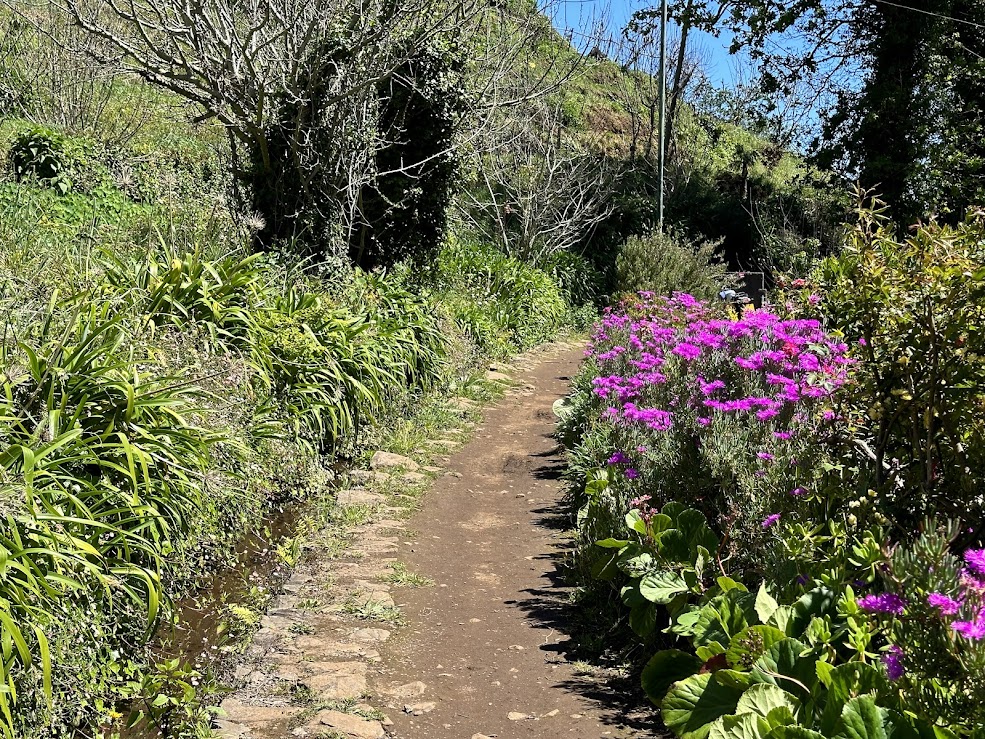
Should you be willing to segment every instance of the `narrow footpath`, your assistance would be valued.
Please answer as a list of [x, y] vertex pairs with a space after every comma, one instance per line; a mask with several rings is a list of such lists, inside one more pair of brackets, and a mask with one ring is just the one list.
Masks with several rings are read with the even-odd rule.
[[556, 579], [556, 565], [569, 523], [559, 504], [564, 492], [562, 451], [553, 437], [555, 425], [552, 403], [565, 395], [582, 355], [581, 348], [547, 356], [516, 378], [522, 385], [486, 411], [473, 439], [448, 460], [449, 476], [440, 477], [407, 527], [418, 534], [401, 542], [401, 557], [411, 570], [436, 580], [436, 587], [403, 591], [398, 603], [409, 624], [382, 650], [384, 673], [374, 682], [381, 687], [420, 680], [428, 687], [422, 699], [435, 704], [434, 709], [419, 716], [393, 712], [391, 733], [400, 739], [631, 737], [648, 736], [624, 726], [618, 708], [592, 700], [575, 665], [565, 659], [568, 638], [557, 621], [565, 619], [569, 593]]
[[[370, 469], [350, 476], [360, 487], [339, 491], [336, 504], [355, 513], [373, 510], [370, 520], [354, 529], [346, 551], [326, 558], [315, 555], [299, 568], [276, 597], [236, 672], [217, 727], [223, 739], [280, 739], [327, 737], [334, 739], [399, 739], [646, 738], [659, 736], [653, 709], [624, 707], [639, 704], [638, 690], [576, 660], [579, 632], [572, 623], [571, 589], [561, 580], [559, 566], [570, 544], [570, 519], [563, 507], [563, 451], [554, 439], [553, 403], [566, 395], [584, 347], [559, 343], [524, 355], [513, 362], [508, 375], [490, 371], [491, 380], [511, 382], [505, 396], [483, 410], [483, 418], [466, 443], [454, 440], [463, 429], [445, 428], [440, 466], [422, 467], [412, 459], [378, 452]], [[407, 518], [403, 502], [408, 486], [426, 490], [417, 509]], [[392, 578], [397, 571], [419, 587]]]

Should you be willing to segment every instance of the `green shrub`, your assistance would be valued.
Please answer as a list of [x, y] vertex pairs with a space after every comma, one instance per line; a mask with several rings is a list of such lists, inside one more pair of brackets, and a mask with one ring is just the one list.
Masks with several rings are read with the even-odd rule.
[[506, 255], [491, 246], [453, 239], [440, 254], [434, 280], [439, 294], [458, 293], [449, 301], [452, 315], [466, 334], [476, 338], [483, 349], [503, 346], [502, 335], [506, 335], [509, 346], [524, 349], [557, 336], [567, 321], [569, 309], [560, 287], [547, 273]]
[[675, 292], [684, 292], [703, 299], [714, 299], [727, 282], [727, 268], [720, 255], [722, 240], [712, 241], [689, 237], [680, 232], [669, 231], [665, 233], [653, 232], [647, 236], [631, 236], [620, 249], [616, 259], [616, 286], [619, 291], [631, 293], [646, 291], [661, 295], [669, 295]]
[[63, 195], [73, 189], [70, 174], [71, 165], [65, 137], [51, 129], [37, 126], [22, 131], [14, 140], [9, 151], [9, 156], [17, 181], [32, 178], [55, 189]]
[[819, 302], [831, 326], [842, 331], [859, 359], [852, 396], [844, 407], [856, 434], [873, 454], [873, 485], [884, 498], [886, 509], [907, 535], [927, 513], [963, 518], [979, 532], [985, 509], [985, 422], [981, 413], [985, 393], [985, 268], [985, 216], [978, 211], [956, 226], [925, 223], [901, 240], [882, 211], [862, 211], [859, 223], [848, 231], [845, 252], [824, 262], [815, 278], [802, 289], [809, 301]]

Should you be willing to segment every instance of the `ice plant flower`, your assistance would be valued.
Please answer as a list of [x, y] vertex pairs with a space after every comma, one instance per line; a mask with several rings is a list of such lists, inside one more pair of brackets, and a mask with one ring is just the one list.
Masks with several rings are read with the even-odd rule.
[[951, 628], [960, 635], [972, 641], [981, 641], [985, 636], [985, 610], [978, 612], [977, 618], [973, 621], [955, 621], [951, 624]]
[[971, 571], [978, 575], [985, 575], [985, 549], [970, 549], [964, 552], [964, 559]]
[[962, 606], [962, 602], [941, 593], [933, 592], [928, 595], [927, 601], [929, 605], [937, 609], [943, 615], [956, 615]]
[[640, 472], [634, 468], [626, 468], [624, 471], [625, 476], [629, 479], [638, 479]]
[[893, 645], [883, 654], [881, 659], [886, 670], [887, 676], [890, 680], [894, 681], [900, 679], [905, 673], [905, 669], [902, 663], [904, 652], [897, 646]]
[[858, 600], [859, 607], [866, 611], [874, 613], [881, 613], [895, 615], [901, 615], [904, 611], [907, 604], [906, 600], [897, 594], [888, 593], [866, 595]]
[[617, 451], [609, 458], [607, 464], [610, 465], [615, 465], [625, 463], [629, 461], [629, 459], [623, 452]]
[[762, 522], [762, 528], [766, 529], [771, 527], [777, 523], [780, 519], [782, 514], [777, 513], [767, 516]]

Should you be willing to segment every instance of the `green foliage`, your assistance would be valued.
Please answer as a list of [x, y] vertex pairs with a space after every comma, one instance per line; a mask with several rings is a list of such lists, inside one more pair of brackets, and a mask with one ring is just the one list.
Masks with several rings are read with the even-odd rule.
[[615, 283], [620, 292], [635, 293], [646, 291], [661, 295], [669, 295], [675, 292], [685, 292], [704, 299], [714, 299], [727, 283], [727, 268], [721, 257], [722, 240], [712, 241], [691, 238], [678, 231], [669, 231], [664, 233], [653, 232], [645, 236], [631, 236], [620, 249], [615, 262]]
[[17, 179], [34, 178], [39, 182], [51, 187], [63, 195], [72, 189], [72, 181], [69, 175], [70, 166], [65, 138], [54, 130], [42, 127], [35, 127], [24, 130], [16, 137], [9, 150], [9, 158]]
[[434, 282], [436, 290], [443, 294], [451, 316], [465, 334], [485, 353], [501, 357], [513, 346], [527, 348], [556, 336], [565, 324], [570, 311], [558, 284], [545, 272], [504, 254], [492, 246], [452, 239], [439, 256]]
[[985, 273], [981, 268], [985, 257], [985, 218], [976, 213], [955, 227], [931, 223], [917, 227], [907, 238], [899, 239], [883, 211], [862, 210], [858, 224], [849, 231], [844, 254], [825, 260], [817, 276], [817, 290], [824, 298], [824, 309], [832, 326], [842, 330], [861, 360], [849, 409], [856, 436], [866, 441], [873, 454], [874, 486], [884, 498], [886, 509], [906, 532], [928, 513], [965, 517], [973, 525], [983, 517], [982, 470], [985, 466], [985, 428], [980, 411], [985, 383]]

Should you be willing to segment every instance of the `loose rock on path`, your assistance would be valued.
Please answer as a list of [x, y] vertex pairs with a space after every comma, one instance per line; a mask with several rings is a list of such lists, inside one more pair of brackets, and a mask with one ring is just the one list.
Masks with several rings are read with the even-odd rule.
[[[564, 491], [561, 451], [554, 439], [553, 402], [565, 395], [582, 355], [580, 346], [561, 344], [514, 361], [516, 386], [487, 410], [471, 441], [454, 451], [417, 512], [402, 526], [390, 520], [369, 524], [356, 533], [352, 548], [364, 557], [297, 572], [267, 617], [249, 655], [252, 664], [238, 669], [238, 690], [222, 704], [228, 715], [221, 721], [221, 736], [260, 739], [325, 736], [362, 738], [427, 739], [651, 737], [649, 719], [633, 721], [605, 690], [596, 689], [565, 656], [569, 646], [563, 623], [569, 591], [556, 580], [556, 556], [565, 544], [561, 501]], [[352, 606], [400, 611], [404, 625], [353, 623], [346, 610], [332, 607], [311, 615], [298, 607], [307, 600], [326, 597], [325, 579], [351, 612]], [[379, 578], [394, 561], [436, 583], [427, 587], [392, 589]], [[413, 471], [415, 465], [388, 457], [374, 457], [374, 469]], [[339, 497], [346, 503], [379, 502], [357, 488]], [[298, 690], [304, 691], [317, 710], [297, 705]]]

